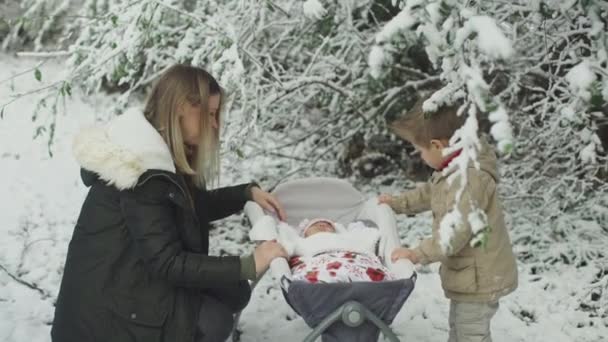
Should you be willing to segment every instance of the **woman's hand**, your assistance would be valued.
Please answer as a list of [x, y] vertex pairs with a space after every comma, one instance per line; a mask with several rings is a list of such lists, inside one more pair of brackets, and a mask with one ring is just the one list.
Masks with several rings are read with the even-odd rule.
[[271, 261], [276, 258], [282, 257], [287, 258], [287, 253], [281, 244], [280, 244], [275, 240], [270, 241], [266, 241], [262, 243], [256, 247], [253, 254], [255, 263], [256, 273], [258, 277], [266, 271], [269, 267]]
[[275, 213], [281, 221], [286, 221], [286, 216], [283, 208], [275, 197], [271, 194], [263, 190], [256, 186], [251, 189], [252, 200], [266, 210]]
[[419, 260], [413, 250], [407, 248], [401, 247], [398, 248], [394, 249], [391, 254], [391, 259], [394, 263], [395, 262], [400, 259], [408, 259], [414, 264], [418, 264]]

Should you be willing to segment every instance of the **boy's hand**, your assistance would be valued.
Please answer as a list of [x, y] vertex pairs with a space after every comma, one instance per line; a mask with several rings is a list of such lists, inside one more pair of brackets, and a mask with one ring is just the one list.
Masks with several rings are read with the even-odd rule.
[[419, 260], [413, 250], [407, 248], [401, 247], [394, 249], [392, 253], [391, 254], [391, 258], [392, 262], [396, 262], [399, 259], [408, 259], [414, 264], [418, 264]]
[[390, 206], [393, 200], [393, 196], [388, 194], [382, 194], [378, 196], [378, 203], [381, 204], [386, 204]]

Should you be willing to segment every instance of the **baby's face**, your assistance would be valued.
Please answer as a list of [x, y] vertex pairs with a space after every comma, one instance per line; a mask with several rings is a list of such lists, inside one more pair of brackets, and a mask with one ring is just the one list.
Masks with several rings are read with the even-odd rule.
[[335, 228], [333, 224], [329, 222], [325, 221], [320, 221], [315, 223], [307, 229], [305, 233], [305, 237], [308, 237], [315, 234], [322, 232], [335, 233]]

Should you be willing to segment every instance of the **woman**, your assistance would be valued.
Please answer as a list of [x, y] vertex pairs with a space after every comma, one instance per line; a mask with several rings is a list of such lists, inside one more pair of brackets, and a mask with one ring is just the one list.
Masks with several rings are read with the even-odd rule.
[[104, 126], [85, 130], [78, 134], [74, 143], [74, 152], [82, 168], [82, 179], [90, 189], [82, 208], [69, 247], [51, 334], [54, 342], [106, 341], [110, 342], [133, 341], [205, 342], [224, 341], [230, 333], [233, 323], [233, 314], [244, 308], [251, 294], [248, 280], [253, 280], [267, 269], [271, 259], [287, 256], [284, 250], [277, 242], [267, 242], [258, 246], [251, 256], [208, 256], [210, 222], [234, 214], [242, 209], [247, 200], [252, 200], [283, 218], [283, 210], [274, 197], [263, 191], [254, 183], [208, 191], [205, 186], [217, 180], [219, 172], [219, 131], [223, 98], [221, 88], [212, 76], [200, 68], [176, 65], [164, 73], [152, 91], [143, 111], [130, 110]]

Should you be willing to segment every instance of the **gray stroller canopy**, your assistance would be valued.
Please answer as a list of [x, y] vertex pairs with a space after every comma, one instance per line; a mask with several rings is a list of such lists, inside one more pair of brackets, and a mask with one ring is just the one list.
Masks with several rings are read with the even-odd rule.
[[273, 192], [285, 210], [287, 215], [287, 223], [293, 226], [297, 226], [303, 219], [321, 217], [345, 224], [355, 220], [359, 214], [366, 199], [363, 195], [349, 183], [340, 179], [330, 178], [307, 178], [287, 182], [277, 186]]

